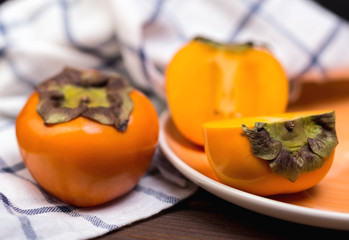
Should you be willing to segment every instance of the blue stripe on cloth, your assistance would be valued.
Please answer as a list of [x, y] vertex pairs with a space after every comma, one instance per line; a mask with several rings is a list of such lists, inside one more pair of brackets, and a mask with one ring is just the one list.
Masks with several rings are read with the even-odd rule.
[[[37, 239], [35, 232], [27, 216], [17, 216], [18, 219], [22, 227], [22, 229], [27, 239]], [[9, 205], [9, 202], [5, 195], [4, 196], [1, 192], [0, 194], [0, 198], [2, 201], [4, 205], [4, 206], [9, 214], [16, 216], [16, 214], [14, 214], [12, 209]]]
[[237, 36], [243, 29], [248, 23], [252, 16], [260, 9], [262, 5], [265, 1], [266, 0], [260, 0], [250, 6], [249, 9], [249, 10], [245, 16], [241, 19], [234, 31], [231, 35], [229, 39], [231, 41], [233, 41]]
[[69, 16], [69, 2], [65, 0], [59, 0], [60, 5], [62, 10], [62, 17], [65, 34], [69, 43], [79, 50], [96, 56], [100, 55], [96, 50], [94, 47], [87, 47], [79, 44], [74, 38], [72, 34], [70, 25]]
[[17, 79], [25, 83], [31, 87], [32, 88], [34, 88], [34, 84], [33, 81], [21, 75], [21, 74], [18, 70], [16, 65], [15, 64], [11, 59], [7, 58], [6, 58], [6, 49], [7, 49], [9, 45], [9, 41], [7, 35], [7, 26], [4, 25], [3, 22], [0, 21], [0, 31], [3, 35], [4, 41], [5, 46], [1, 49], [2, 51], [2, 55], [5, 56], [5, 58], [3, 59], [7, 60], [8, 64], [14, 75]]
[[[154, 22], [160, 14], [165, 2], [165, 0], [158, 0], [152, 13], [147, 21], [146, 20], [143, 26], [145, 28]], [[147, 59], [143, 44], [142, 42], [140, 48], [137, 52], [138, 54], [138, 56], [141, 62], [142, 70], [145, 80], [149, 83], [150, 80], [148, 70], [147, 72], [146, 63]]]
[[29, 209], [22, 209], [13, 205], [6, 196], [2, 193], [0, 193], [0, 198], [7, 210], [10, 211], [14, 214], [12, 211], [14, 211], [19, 214], [29, 216], [38, 215], [46, 213], [64, 213], [72, 217], [80, 217], [84, 219], [88, 222], [97, 227], [110, 230], [113, 230], [118, 228], [118, 226], [113, 224], [109, 224], [105, 222], [96, 216], [84, 214], [81, 214], [75, 211], [78, 208], [74, 208], [66, 205], [41, 207]]
[[[118, 226], [116, 225], [106, 223], [99, 218], [95, 216], [77, 213], [76, 211], [78, 208], [67, 206], [69, 205], [59, 205], [42, 207], [38, 208], [28, 209], [22, 209], [13, 205], [9, 200], [4, 194], [0, 193], [0, 197], [2, 201], [6, 208], [10, 210], [20, 214], [29, 216], [34, 215], [38, 215], [46, 213], [56, 213], [61, 212], [73, 217], [81, 217], [95, 226], [98, 227], [110, 230], [118, 229]], [[148, 195], [152, 196], [162, 202], [173, 204], [179, 203], [180, 199], [176, 197], [168, 195], [150, 188], [146, 188], [138, 185], [133, 190], [144, 193]], [[18, 163], [11, 167], [7, 166], [4, 160], [0, 158], [0, 172], [9, 173], [28, 181], [31, 182], [31, 181], [27, 179], [16, 174], [15, 173], [25, 168], [23, 163]], [[33, 183], [41, 192], [45, 197], [46, 201], [50, 198], [55, 199], [42, 190], [40, 186], [35, 183]], [[52, 202], [51, 200], [47, 202]], [[29, 222], [29, 219], [26, 221]], [[54, 202], [57, 204], [58, 202]]]
[[115, 42], [116, 44], [116, 36], [113, 36], [115, 35], [109, 37], [105, 40], [100, 43], [95, 45], [96, 46], [85, 46], [77, 42], [73, 36], [73, 34], [71, 30], [69, 18], [69, 12], [71, 5], [67, 0], [59, 0], [62, 12], [62, 18], [65, 34], [67, 38], [67, 39], [71, 45], [80, 51], [98, 58], [103, 62], [100, 65], [95, 67], [99, 69], [115, 65], [118, 62], [122, 59], [121, 54], [115, 55], [117, 56], [108, 57], [101, 53], [98, 49], [106, 45]]
[[26, 84], [33, 90], [34, 90], [35, 86], [34, 80], [27, 78], [29, 77], [24, 77], [13, 60], [9, 58], [7, 58], [7, 61], [9, 65], [12, 72], [16, 78], [17, 79]]
[[6, 25], [10, 28], [15, 28], [30, 24], [31, 23], [36, 20], [40, 17], [42, 16], [42, 14], [46, 12], [58, 2], [56, 1], [44, 1], [43, 4], [36, 9], [28, 16], [24, 19], [21, 19], [14, 22], [10, 22]]
[[19, 216], [18, 218], [21, 224], [23, 230], [27, 239], [30, 240], [36, 240], [38, 239], [34, 230], [32, 226], [30, 221], [29, 221], [28, 217], [24, 216]]
[[[8, 167], [5, 162], [1, 157], [0, 159], [0, 172], [8, 172], [10, 171], [3, 171], [3, 169], [8, 168]], [[10, 170], [11, 173], [13, 171]]]
[[[0, 168], [0, 172], [12, 173], [13, 174], [21, 170], [25, 169], [25, 166], [23, 162], [21, 162], [16, 164], [12, 167], [6, 167], [8, 166], [2, 167]], [[0, 158], [2, 164], [1, 165], [3, 164], [3, 160]]]
[[155, 6], [155, 11], [154, 9], [153, 13], [149, 19], [145, 22], [144, 26], [147, 26], [153, 23], [159, 15], [160, 14], [166, 0], [158, 0]]
[[[89, 215], [81, 214], [74, 211], [79, 209], [75, 207], [71, 207], [67, 205], [59, 205], [29, 209], [22, 209], [14, 206], [8, 199], [4, 194], [0, 193], [1, 198], [6, 207], [13, 210], [18, 213], [26, 215], [37, 215], [45, 213], [61, 212], [73, 217], [80, 217], [86, 220], [95, 226], [111, 230], [117, 229], [119, 227], [116, 225], [106, 223], [97, 217]], [[42, 194], [48, 203], [55, 204], [62, 204], [62, 202], [58, 201], [44, 190], [36, 183], [29, 180], [19, 175], [14, 173], [19, 170], [24, 168], [24, 163], [18, 163], [11, 167], [7, 166], [4, 160], [0, 158], [0, 172], [4, 172], [12, 174], [35, 185]]]
[[0, 51], [0, 57], [3, 57], [4, 56], [6, 52], [7, 46], [5, 46], [1, 48]]
[[[108, 68], [116, 68], [118, 64], [122, 62], [123, 58], [121, 54], [119, 54], [112, 56], [108, 57], [104, 57], [103, 61], [100, 65], [96, 66], [95, 67], [95, 68], [100, 70]], [[104, 41], [103, 41], [95, 46], [96, 50], [97, 49], [101, 48], [110, 44], [116, 44], [117, 40], [116, 36], [114, 35], [112, 36]]]
[[[259, 11], [258, 14], [261, 18], [261, 19], [265, 21], [269, 24], [280, 33], [283, 35], [294, 44], [299, 48], [304, 51], [308, 54], [311, 54], [310, 50], [304, 45], [302, 41], [301, 41], [293, 34], [289, 31], [276, 19], [271, 15], [263, 11]], [[247, 5], [247, 2], [243, 0], [241, 0], [239, 1]]]
[[97, 69], [101, 70], [107, 68], [115, 68], [117, 64], [121, 62], [123, 58], [122, 58], [121, 54], [119, 55], [117, 55], [113, 57], [107, 59], [103, 61], [100, 65], [94, 67]]
[[13, 127], [15, 123], [14, 121], [11, 121], [4, 123], [1, 125], [0, 126], [0, 131], [7, 130], [11, 127]]
[[326, 76], [326, 72], [324, 68], [320, 66], [319, 59], [321, 55], [335, 38], [337, 35], [337, 34], [341, 28], [342, 24], [343, 23], [341, 19], [338, 18], [338, 20], [335, 25], [329, 33], [326, 39], [325, 40], [312, 57], [309, 62], [308, 65], [303, 68], [297, 75], [298, 77], [304, 74], [310, 70], [310, 68], [316, 64], [319, 66], [322, 73], [325, 78]]
[[177, 36], [183, 43], [188, 41], [189, 40], [182, 28], [178, 22], [176, 18], [175, 19], [173, 15], [171, 15], [171, 12], [168, 13], [170, 14], [164, 14], [163, 17], [167, 19], [165, 20], [170, 24], [172, 29], [173, 29]]
[[112, 43], [116, 43], [117, 41], [116, 37], [117, 36], [113, 35], [111, 36], [105, 40], [104, 39], [101, 43], [97, 44], [95, 44], [97, 45], [93, 47], [96, 48], [101, 48]]
[[263, 12], [263, 13], [260, 14], [262, 20], [263, 20], [267, 22], [278, 32], [285, 36], [287, 40], [288, 40], [295, 45], [300, 49], [310, 55], [311, 53], [309, 49], [304, 45], [302, 41], [299, 40], [296, 36], [286, 29], [286, 27], [282, 26], [282, 24], [276, 19], [272, 16]]
[[[288, 31], [286, 27], [282, 26], [279, 21], [274, 18], [269, 14], [264, 13], [266, 12], [260, 12], [259, 16], [261, 16], [261, 19], [266, 21], [280, 33], [284, 35], [286, 39], [290, 41], [296, 46], [310, 56], [310, 60], [309, 64], [305, 67], [297, 74], [295, 78], [299, 78], [299, 77], [307, 72], [312, 66], [317, 65], [324, 77], [326, 77], [326, 72], [323, 66], [319, 63], [318, 58], [319, 58], [319, 54], [318, 52], [314, 54], [306, 47], [304, 43], [295, 36], [292, 32]], [[339, 27], [338, 29], [334, 29], [333, 34], [334, 35], [330, 34], [330, 38], [324, 43], [327, 45], [332, 41], [331, 38], [335, 38], [334, 37], [339, 29]], [[319, 48], [321, 52], [320, 53], [328, 46], [323, 46]], [[242, 2], [246, 4], [245, 0], [240, 2]], [[341, 22], [340, 18], [339, 20], [339, 24]]]
[[[43, 0], [42, 5], [38, 6], [37, 9], [33, 10], [31, 14], [25, 18], [18, 20], [13, 21], [15, 22], [8, 22], [7, 25], [11, 29], [24, 26], [29, 24], [41, 17], [44, 13], [47, 13], [50, 9], [52, 7], [59, 3], [59, 0], [53, 0], [49, 1], [44, 1]], [[81, 1], [83, 0], [77, 0], [73, 1], [68, 2], [72, 5]]]
[[154, 190], [155, 189], [150, 188], [146, 188], [142, 186], [138, 185], [137, 184], [133, 191], [141, 192], [146, 194], [152, 196], [162, 202], [173, 204], [175, 204], [179, 202], [180, 200], [179, 198], [172, 196], [170, 196], [162, 192]]
[[160, 173], [157, 167], [153, 167], [147, 171], [144, 176], [144, 177], [153, 176], [160, 174]]
[[[286, 27], [282, 26], [279, 21], [273, 18], [272, 16], [265, 13], [263, 13], [259, 15], [263, 17], [260, 19], [262, 19], [266, 21], [275, 29], [280, 33], [285, 36], [285, 38], [297, 47], [302, 51], [306, 53], [311, 58], [313, 58], [313, 53], [306, 47], [304, 43], [300, 40], [291, 32], [286, 29]], [[316, 63], [321, 70], [323, 72], [324, 72], [324, 68], [318, 63]], [[295, 75], [298, 76], [294, 78], [296, 78], [300, 76], [302, 71], [299, 71], [301, 72]]]
[[[160, 14], [165, 2], [165, 0], [158, 0], [152, 13], [147, 21], [146, 20], [143, 26], [145, 28], [154, 22]], [[140, 48], [138, 52], [138, 56], [141, 62], [142, 67], [142, 71], [144, 75], [144, 77], [149, 83], [149, 74], [146, 67], [146, 63], [147, 59], [145, 51], [143, 45], [143, 43], [142, 42]]]
[[7, 27], [3, 24], [4, 23], [0, 21], [0, 33], [2, 33], [5, 37], [7, 33]]
[[44, 190], [37, 182], [33, 181], [22, 176], [16, 173], [19, 171], [26, 168], [23, 162], [18, 163], [11, 167], [7, 165], [3, 159], [1, 157], [0, 160], [0, 173], [6, 173], [11, 174], [33, 185], [40, 191], [42, 195], [48, 203], [53, 204], [55, 204], [62, 203], [62, 202], [55, 198]]
[[144, 76], [147, 82], [148, 80], [149, 82], [149, 76], [148, 72], [146, 68], [146, 62], [147, 60], [145, 52], [142, 46], [138, 53], [138, 55], [141, 61], [142, 69]]

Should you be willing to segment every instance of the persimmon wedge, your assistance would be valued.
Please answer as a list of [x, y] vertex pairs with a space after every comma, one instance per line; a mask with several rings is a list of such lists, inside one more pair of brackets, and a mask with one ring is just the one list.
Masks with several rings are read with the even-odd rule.
[[337, 140], [335, 128], [335, 112], [302, 112], [300, 113], [288, 113], [265, 117], [237, 118], [228, 120], [208, 122], [203, 125], [203, 129], [205, 140], [205, 151], [209, 161], [216, 175], [221, 182], [238, 189], [258, 195], [266, 196], [278, 194], [295, 193], [312, 187], [323, 179], [331, 167], [333, 161]]
[[284, 112], [288, 102], [288, 80], [282, 67], [275, 57], [265, 48], [250, 43], [234, 44], [225, 44], [202, 38], [195, 38], [178, 51], [168, 65], [166, 73], [166, 87], [168, 107], [174, 122], [181, 134], [193, 143], [203, 146], [204, 142], [201, 126], [204, 122], [235, 117], [245, 117], [263, 115], [267, 115]]

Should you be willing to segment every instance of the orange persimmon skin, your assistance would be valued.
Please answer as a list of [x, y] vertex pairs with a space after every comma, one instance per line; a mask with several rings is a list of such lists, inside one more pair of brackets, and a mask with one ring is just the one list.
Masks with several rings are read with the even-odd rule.
[[[205, 151], [211, 166], [219, 180], [225, 184], [244, 191], [258, 195], [265, 196], [280, 194], [294, 193], [308, 189], [314, 186], [324, 178], [330, 169], [333, 162], [335, 151], [325, 160], [322, 167], [313, 171], [301, 174], [295, 182], [292, 182], [272, 171], [267, 161], [259, 158], [254, 155], [251, 149], [250, 141], [244, 133], [241, 127], [204, 127], [205, 145]], [[250, 124], [246, 126], [252, 128], [254, 124]]]
[[26, 166], [34, 178], [43, 188], [56, 197], [72, 205], [83, 207], [95, 206], [107, 202], [120, 196], [131, 190], [146, 172], [156, 147], [159, 128], [157, 114], [150, 101], [140, 92], [133, 90], [130, 94], [134, 107], [125, 133], [118, 132], [113, 126], [101, 124], [83, 117], [78, 117], [69, 122], [52, 125], [46, 125], [35, 110], [39, 100], [38, 93], [34, 93], [29, 99], [16, 120], [16, 133], [21, 155]]
[[189, 140], [199, 145], [204, 145], [204, 140], [201, 126], [204, 122], [235, 117], [243, 117], [263, 115], [285, 112], [288, 101], [288, 81], [284, 71], [278, 61], [268, 52], [261, 49], [253, 48], [240, 53], [235, 53], [203, 43], [199, 41], [191, 41], [181, 49], [177, 53], [168, 65], [166, 73], [166, 87], [168, 107], [174, 122], [181, 134]]

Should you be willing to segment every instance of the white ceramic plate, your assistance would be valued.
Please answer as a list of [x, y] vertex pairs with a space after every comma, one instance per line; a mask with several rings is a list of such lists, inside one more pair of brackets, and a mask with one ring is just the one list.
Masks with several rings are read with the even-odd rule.
[[302, 224], [342, 230], [349, 230], [349, 214], [340, 212], [315, 209], [296, 205], [258, 196], [235, 189], [209, 178], [190, 167], [179, 158], [172, 150], [166, 141], [164, 130], [164, 124], [169, 118], [169, 114], [165, 111], [160, 118], [160, 124], [161, 128], [160, 132], [159, 141], [160, 146], [166, 156], [171, 163], [184, 175], [199, 186], [213, 194], [232, 203], [245, 208], [262, 214], [281, 219]]

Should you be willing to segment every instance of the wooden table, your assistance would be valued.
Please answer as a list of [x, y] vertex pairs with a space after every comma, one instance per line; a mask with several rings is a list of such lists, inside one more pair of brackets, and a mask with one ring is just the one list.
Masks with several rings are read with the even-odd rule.
[[225, 239], [307, 239], [315, 239], [318, 237], [331, 236], [331, 239], [349, 239], [349, 232], [332, 230], [313, 227], [292, 223], [262, 215], [242, 208], [225, 201], [213, 195], [202, 189], [200, 189], [196, 194], [174, 207], [148, 219], [131, 225], [122, 229], [99, 238], [104, 240], [119, 239], [150, 239], [155, 240], [166, 239], [191, 240], [202, 239], [206, 240]]
[[[266, 216], [247, 210], [225, 201], [200, 188], [197, 193], [177, 205], [150, 218], [133, 224], [99, 238], [104, 240], [117, 239], [176, 239], [183, 240], [206, 239], [297, 239], [314, 239], [318, 237], [322, 238], [329, 236], [333, 239], [349, 239], [349, 232], [320, 228], [297, 224]], [[298, 101], [290, 105], [290, 110], [295, 110], [307, 108], [309, 106], [313, 107], [324, 106], [330, 109], [333, 104], [339, 104], [342, 109], [347, 108], [349, 117], [349, 82], [340, 82], [318, 85], [313, 83], [305, 84], [301, 95]]]

